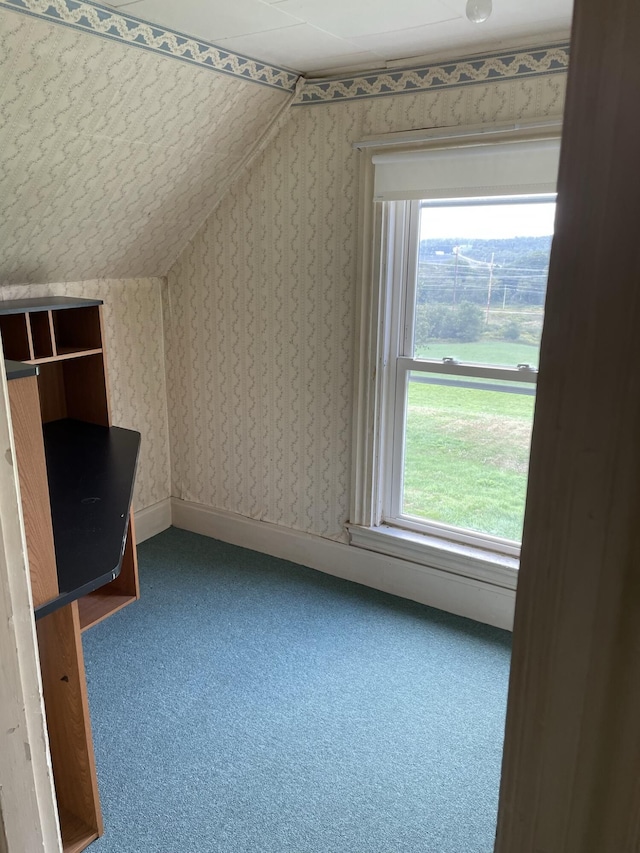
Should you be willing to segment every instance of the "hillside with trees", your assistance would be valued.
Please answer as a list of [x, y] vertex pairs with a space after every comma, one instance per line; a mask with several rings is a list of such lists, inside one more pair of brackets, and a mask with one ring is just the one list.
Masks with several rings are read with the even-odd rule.
[[420, 242], [416, 303], [416, 350], [435, 340], [469, 342], [482, 340], [507, 341], [538, 345], [541, 334], [551, 236], [469, 240], [443, 239], [428, 239]]

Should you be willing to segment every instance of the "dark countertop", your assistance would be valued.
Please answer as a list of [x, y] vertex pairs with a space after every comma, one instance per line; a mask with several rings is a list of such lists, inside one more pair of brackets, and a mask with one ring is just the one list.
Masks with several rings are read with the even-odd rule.
[[140, 433], [117, 427], [107, 427], [66, 419], [44, 424], [43, 431], [51, 504], [53, 531], [57, 564], [59, 595], [37, 608], [34, 615], [39, 618], [104, 585], [119, 576], [126, 539], [140, 443]]
[[21, 378], [38, 375], [39, 369], [37, 365], [33, 365], [13, 360], [5, 359], [5, 368], [7, 380], [11, 380]]
[[91, 306], [97, 306], [103, 304], [102, 300], [85, 299], [72, 297], [50, 296], [41, 298], [29, 298], [25, 299], [0, 301], [0, 315], [15, 314], [86, 307]]

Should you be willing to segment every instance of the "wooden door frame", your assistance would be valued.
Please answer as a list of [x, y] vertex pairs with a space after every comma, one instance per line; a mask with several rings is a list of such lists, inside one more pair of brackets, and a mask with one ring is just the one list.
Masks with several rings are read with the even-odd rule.
[[640, 8], [629, 0], [576, 0], [558, 186], [556, 230], [552, 249], [515, 620], [514, 640], [496, 849], [498, 853], [636, 853], [640, 850], [640, 531], [640, 166], [640, 123], [637, 106], [640, 101]]

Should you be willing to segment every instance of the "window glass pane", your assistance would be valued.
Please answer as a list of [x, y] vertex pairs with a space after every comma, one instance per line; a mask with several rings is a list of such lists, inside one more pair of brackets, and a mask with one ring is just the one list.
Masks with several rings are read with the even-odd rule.
[[404, 449], [402, 514], [517, 541], [521, 540], [534, 402], [534, 386], [524, 383], [480, 380], [413, 372], [409, 375]]
[[508, 365], [524, 363], [537, 366], [556, 202], [546, 200], [481, 200], [473, 202], [422, 203], [420, 221], [420, 241], [417, 273], [414, 345], [413, 357], [439, 359], [450, 356], [462, 361]]

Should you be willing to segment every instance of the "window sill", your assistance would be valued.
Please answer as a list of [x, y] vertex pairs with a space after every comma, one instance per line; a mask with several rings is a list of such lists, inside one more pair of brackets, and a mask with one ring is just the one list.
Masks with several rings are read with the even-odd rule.
[[347, 524], [350, 537], [350, 544], [353, 546], [480, 581], [511, 590], [516, 590], [519, 563], [519, 559], [480, 548], [462, 544], [434, 536], [410, 531], [385, 525], [370, 527]]

